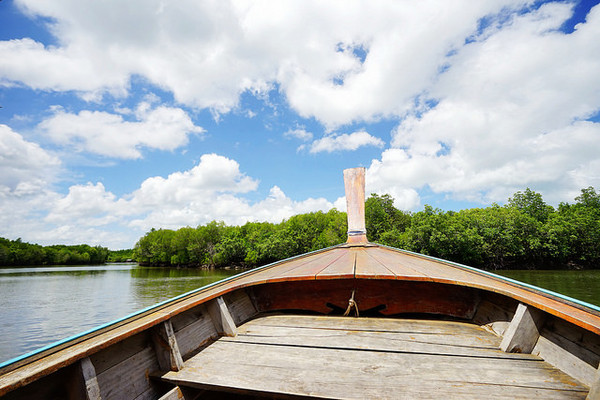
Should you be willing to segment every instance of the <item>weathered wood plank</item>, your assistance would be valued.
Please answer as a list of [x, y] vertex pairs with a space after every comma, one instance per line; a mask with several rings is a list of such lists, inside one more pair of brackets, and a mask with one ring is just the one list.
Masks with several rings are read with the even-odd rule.
[[600, 400], [600, 368], [595, 371], [597, 372], [596, 373], [594, 379], [591, 385], [590, 386], [590, 390], [586, 399], [587, 400]]
[[203, 316], [202, 310], [202, 306], [199, 306], [192, 309], [174, 316], [171, 319], [171, 321], [174, 331], [177, 332], [183, 329], [189, 325], [194, 323]]
[[520, 303], [510, 324], [507, 328], [500, 346], [501, 350], [508, 352], [527, 353], [531, 353], [539, 337], [544, 318], [543, 312]]
[[545, 329], [543, 329], [535, 347], [531, 354], [538, 355], [552, 365], [577, 379], [586, 385], [591, 386], [594, 380], [596, 369], [582, 360], [575, 354], [566, 349], [557, 343], [557, 338], [555, 334]]
[[177, 386], [159, 398], [159, 400], [183, 400], [184, 396], [182, 390]]
[[206, 388], [231, 387], [258, 393], [277, 393], [342, 398], [386, 398], [395, 393], [411, 393], [420, 398], [438, 398], [442, 396], [469, 398], [584, 398], [588, 390], [556, 369], [539, 366], [546, 363], [521, 360], [492, 359], [418, 354], [375, 352], [360, 350], [318, 349], [307, 347], [260, 345], [218, 341], [188, 361], [183, 371], [167, 373], [163, 378], [171, 382]]
[[222, 297], [220, 297], [208, 303], [207, 307], [216, 330], [219, 334], [229, 336], [235, 336], [237, 333], [237, 329], [232, 317], [225, 302]]
[[89, 357], [87, 357], [80, 360], [78, 364], [78, 376], [74, 383], [80, 387], [79, 390], [74, 389], [79, 392], [77, 397], [81, 397], [87, 400], [101, 400], [100, 390], [95, 369]]
[[257, 310], [249, 297], [244, 289], [238, 290], [228, 294], [224, 297], [225, 302], [235, 325], [239, 325], [245, 322], [257, 314]]
[[510, 310], [495, 303], [487, 299], [484, 299], [478, 303], [477, 310], [472, 321], [476, 324], [480, 325], [486, 329], [500, 336], [503, 336], [513, 318], [516, 307], [514, 309]]
[[240, 330], [235, 338], [229, 338], [225, 341], [235, 341], [245, 343], [267, 344], [341, 349], [348, 348], [378, 351], [450, 355], [495, 358], [527, 359], [541, 362], [541, 358], [529, 355], [505, 353], [498, 349], [496, 338], [473, 336], [467, 337], [452, 335], [411, 333], [402, 333], [367, 331], [351, 331], [339, 329], [322, 329], [268, 326], [255, 326]]
[[188, 358], [192, 354], [200, 347], [204, 345], [209, 341], [218, 337], [219, 335], [215, 328], [214, 324], [208, 313], [209, 312], [205, 309], [204, 313], [196, 313], [197, 319], [193, 322], [188, 324], [176, 332], [175, 333], [181, 354], [184, 360]]
[[468, 286], [482, 289], [503, 294], [564, 319], [597, 334], [600, 334], [600, 316], [598, 312], [580, 307], [573, 306], [561, 300], [524, 287], [512, 284], [501, 279], [459, 267], [449, 263], [429, 259], [425, 256], [408, 254], [400, 250], [389, 250], [400, 254], [403, 263], [425, 274], [431, 279], [437, 282]]
[[89, 356], [95, 368], [96, 374], [99, 375], [109, 368], [138, 353], [151, 345], [150, 335], [147, 332], [143, 332], [118, 342], [111, 346]]
[[589, 351], [589, 357], [584, 358], [587, 362], [596, 368], [599, 364], [600, 356], [600, 335], [596, 335], [573, 324], [557, 318], [549, 318], [545, 324], [545, 329], [553, 332], [580, 347]]
[[183, 367], [183, 361], [172, 325], [170, 319], [153, 328], [152, 333], [152, 337], [155, 351], [159, 366], [162, 371], [180, 371]]
[[369, 317], [353, 318], [333, 316], [293, 315], [283, 314], [263, 317], [250, 321], [243, 325], [244, 329], [250, 329], [254, 327], [263, 326], [307, 328], [330, 330], [366, 331], [415, 334], [446, 335], [455, 334], [464, 337], [474, 336], [479, 337], [483, 335], [494, 342], [497, 348], [500, 343], [500, 339], [476, 325], [463, 322], [430, 320], [408, 319], [368, 318]]
[[142, 351], [112, 367], [97, 376], [98, 383], [100, 387], [102, 399], [105, 400], [116, 399], [135, 398], [149, 390], [153, 390], [149, 377], [149, 372], [159, 370], [154, 351], [150, 346]]

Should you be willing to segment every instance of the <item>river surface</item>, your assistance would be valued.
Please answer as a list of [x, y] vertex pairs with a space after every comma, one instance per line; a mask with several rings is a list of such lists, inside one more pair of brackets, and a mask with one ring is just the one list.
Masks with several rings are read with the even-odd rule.
[[[0, 268], [0, 363], [47, 345], [125, 316], [165, 300], [241, 272], [241, 270], [212, 270], [139, 267], [135, 264], [109, 264], [98, 266], [69, 266]], [[600, 306], [600, 270], [594, 271], [497, 271], [496, 273], [570, 296]]]
[[126, 263], [95, 266], [63, 266], [0, 268], [0, 363], [57, 341], [123, 317], [149, 306], [241, 272], [241, 270], [212, 270], [139, 267], [135, 264]]
[[600, 270], [585, 270], [581, 271], [571, 270], [540, 270], [536, 271], [526, 270], [505, 270], [493, 272], [500, 275], [559, 293], [600, 307]]

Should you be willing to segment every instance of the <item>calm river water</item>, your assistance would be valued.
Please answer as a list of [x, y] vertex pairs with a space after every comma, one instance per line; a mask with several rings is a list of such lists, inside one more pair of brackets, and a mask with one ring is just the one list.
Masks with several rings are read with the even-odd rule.
[[117, 319], [162, 301], [241, 272], [241, 270], [213, 270], [157, 268], [141, 267], [131, 264], [110, 264], [98, 266], [64, 266], [0, 268], [0, 363], [54, 342]]
[[[0, 363], [54, 342], [117, 319], [162, 301], [240, 272], [232, 270], [173, 269], [140, 267], [135, 264], [109, 264], [100, 266], [72, 266], [9, 268], [0, 268]], [[561, 293], [600, 306], [600, 271], [498, 271], [502, 275]]]

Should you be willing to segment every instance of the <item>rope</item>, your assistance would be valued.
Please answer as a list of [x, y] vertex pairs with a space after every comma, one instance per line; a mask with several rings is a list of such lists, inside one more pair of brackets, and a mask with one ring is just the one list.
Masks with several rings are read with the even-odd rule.
[[359, 315], [359, 311], [358, 306], [354, 299], [355, 292], [355, 288], [352, 293], [350, 300], [349, 298], [349, 303], [347, 309], [344, 314], [344, 316], [348, 316], [353, 308], [355, 309], [355, 316], [358, 317]]

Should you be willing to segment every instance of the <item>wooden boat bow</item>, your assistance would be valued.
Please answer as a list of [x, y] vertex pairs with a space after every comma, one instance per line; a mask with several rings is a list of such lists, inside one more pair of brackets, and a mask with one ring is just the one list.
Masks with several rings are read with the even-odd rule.
[[[279, 398], [370, 398], [391, 397], [389, 390], [397, 390], [408, 398], [465, 397], [600, 398], [600, 308], [470, 267], [368, 242], [364, 222], [364, 169], [344, 170], [348, 213], [348, 242], [257, 268], [156, 305], [125, 318], [0, 365], [0, 395], [12, 399], [35, 398], [141, 398], [156, 399], [192, 398], [197, 394], [233, 393], [239, 396]], [[271, 374], [270, 378], [260, 374], [263, 369]], [[360, 318], [342, 317], [347, 312]]]

